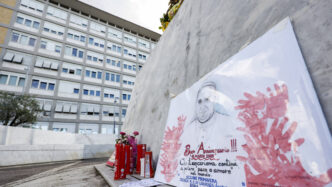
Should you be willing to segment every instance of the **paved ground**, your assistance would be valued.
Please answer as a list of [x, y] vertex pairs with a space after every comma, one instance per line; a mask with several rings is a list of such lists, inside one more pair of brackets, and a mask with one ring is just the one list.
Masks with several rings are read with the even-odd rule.
[[106, 162], [108, 158], [102, 158], [98, 159], [92, 159], [75, 161], [59, 162], [56, 163], [38, 164], [9, 167], [0, 167], [0, 185], [9, 186], [63, 186], [67, 185], [78, 186], [108, 186], [105, 182], [102, 177], [97, 174], [93, 166], [93, 165], [102, 163]]

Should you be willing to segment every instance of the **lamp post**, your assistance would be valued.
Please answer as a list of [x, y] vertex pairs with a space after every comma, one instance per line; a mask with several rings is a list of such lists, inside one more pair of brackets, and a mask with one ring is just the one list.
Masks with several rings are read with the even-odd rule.
[[24, 95], [27, 85], [29, 72], [30, 71], [30, 67], [28, 64], [28, 66], [24, 68], [25, 74], [25, 81], [24, 85], [22, 89], [22, 94]]
[[114, 135], [115, 133], [115, 106], [117, 102], [116, 98], [115, 96], [114, 103], [114, 109], [113, 114], [114, 120], [113, 133]]

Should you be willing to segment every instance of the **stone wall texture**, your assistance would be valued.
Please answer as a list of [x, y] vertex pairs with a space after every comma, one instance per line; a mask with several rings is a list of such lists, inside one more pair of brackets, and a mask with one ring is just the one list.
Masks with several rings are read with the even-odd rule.
[[144, 67], [137, 77], [132, 100], [129, 106], [127, 115], [123, 130], [129, 132], [137, 130], [141, 133], [139, 142], [147, 144], [148, 149], [152, 150], [154, 155], [154, 165], [157, 161], [169, 109], [171, 97], [180, 93], [189, 87], [199, 79], [259, 37], [280, 21], [289, 16], [291, 20], [300, 47], [313, 82], [327, 121], [331, 130], [332, 124], [332, 19], [332, 0], [271, 0], [267, 1], [257, 0], [185, 0], [179, 11], [162, 36], [157, 46], [152, 53]]

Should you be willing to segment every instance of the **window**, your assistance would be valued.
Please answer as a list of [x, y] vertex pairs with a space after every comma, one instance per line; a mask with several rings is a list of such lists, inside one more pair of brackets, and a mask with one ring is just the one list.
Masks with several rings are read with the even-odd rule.
[[126, 109], [122, 109], [122, 117], [125, 117], [126, 115]]
[[19, 79], [18, 86], [20, 87], [24, 87], [25, 83], [25, 78], [20, 77]]
[[21, 24], [27, 27], [30, 27], [35, 29], [39, 29], [40, 25], [40, 21], [41, 22], [39, 19], [32, 17], [19, 13], [18, 14], [16, 19], [16, 23]]
[[89, 45], [94, 45], [92, 46], [101, 47], [99, 48], [104, 49], [105, 45], [104, 46], [105, 43], [103, 39], [97, 38], [89, 37]]
[[29, 42], [28, 45], [34, 47], [36, 40], [35, 38], [29, 38]]
[[[2, 84], [7, 85], [5, 84], [12, 86], [24, 87], [25, 83], [25, 78], [23, 77], [21, 77], [17, 75], [12, 75], [0, 74], [0, 84]], [[8, 79], [8, 84], [7, 82]]]
[[67, 18], [67, 13], [64, 11], [60, 9], [52, 7], [53, 6], [49, 6], [47, 10], [47, 15], [51, 16], [58, 19], [65, 21]]
[[142, 48], [146, 49], [150, 49], [150, 46], [148, 41], [143, 40], [139, 39], [138, 42], [139, 47]]
[[109, 81], [109, 80], [113, 82], [120, 82], [120, 75], [106, 72], [105, 76], [105, 80]]
[[77, 50], [78, 49], [74, 48], [72, 50], [72, 56], [77, 56]]
[[74, 87], [73, 93], [78, 94], [79, 94], [79, 89], [75, 88]]
[[101, 94], [100, 90], [94, 90], [97, 88], [86, 88], [84, 89], [83, 90], [83, 95], [87, 95], [92, 96], [100, 97], [100, 92]]
[[86, 37], [81, 35], [80, 38], [80, 40], [81, 42], [85, 42]]
[[68, 46], [66, 46], [65, 49], [65, 55], [76, 57], [81, 58], [83, 58], [84, 53], [83, 50], [76, 48]]
[[19, 77], [11, 75], [9, 81], [8, 85], [15, 86], [16, 86], [17, 78]]
[[81, 58], [83, 58], [83, 53], [84, 55], [83, 51], [80, 50], [79, 53], [78, 57]]
[[53, 92], [55, 85], [54, 83], [53, 83], [49, 83], [48, 90], [52, 90]]
[[31, 88], [37, 88], [45, 90], [47, 89], [48, 90], [53, 91], [55, 87], [55, 84], [54, 83], [50, 83], [42, 81], [40, 81], [37, 79], [33, 79], [32, 82]]
[[81, 71], [83, 70], [79, 69], [76, 69], [76, 75], [81, 75]]
[[40, 89], [46, 89], [47, 85], [47, 83], [45, 82], [41, 82], [40, 85]]
[[113, 52], [118, 53], [120, 54], [122, 51], [122, 47], [120, 45], [108, 42], [107, 45], [107, 50], [113, 53]]
[[67, 38], [72, 39], [78, 41], [82, 43], [85, 43], [86, 37], [83, 33], [69, 29], [67, 34]]
[[0, 84], [6, 84], [7, 83], [8, 75], [0, 74]]
[[90, 70], [86, 70], [86, 76], [89, 77], [90, 77]]
[[28, 36], [25, 35], [21, 35], [20, 42], [20, 43], [24, 45], [28, 45]]
[[96, 33], [104, 35], [106, 32], [106, 27], [102, 25], [91, 21], [90, 24], [90, 31], [94, 31]]
[[34, 88], [38, 88], [39, 82], [39, 80], [32, 80], [32, 83], [31, 87]]
[[77, 26], [82, 29], [86, 29], [88, 24], [88, 20], [81, 17], [77, 16], [73, 14], [71, 14], [70, 19], [70, 24], [72, 24], [76, 26]]
[[45, 41], [41, 41], [40, 48], [42, 49], [46, 49], [47, 42]]
[[39, 29], [40, 23], [36, 21], [34, 21], [33, 24], [33, 28], [38, 29]]
[[102, 77], [102, 72], [100, 71], [86, 70], [85, 69], [86, 73], [86, 77], [94, 78], [101, 79]]
[[129, 48], [124, 48], [124, 55], [128, 56], [132, 58], [136, 58], [136, 50]]
[[22, 8], [29, 11], [30, 12], [34, 13], [35, 14], [41, 15], [42, 11], [43, 13], [44, 6], [43, 4], [37, 1], [33, 0], [21, 0], [20, 8]]
[[91, 44], [91, 46], [94, 42], [93, 43], [94, 39], [93, 38], [89, 38], [89, 44]]
[[23, 24], [24, 18], [18, 16], [16, 19], [16, 22], [20, 24]]
[[87, 61], [92, 61], [93, 63], [91, 64], [95, 64], [100, 66], [103, 62], [103, 60], [104, 62], [103, 57], [104, 59], [103, 54], [96, 53], [89, 51], [87, 53]]
[[68, 69], [67, 68], [63, 68], [62, 71], [62, 72], [67, 73], [68, 71]]
[[[61, 48], [62, 48], [60, 43], [54, 42], [49, 40], [43, 39], [41, 39], [40, 48], [45, 50], [57, 53], [61, 53]], [[51, 54], [53, 54], [52, 52]]]
[[102, 78], [102, 72], [98, 72], [97, 78], [100, 79]]
[[91, 77], [94, 78], [96, 78], [96, 72], [92, 71]]
[[18, 42], [19, 36], [21, 36], [17, 33], [13, 33], [12, 36], [11, 41], [14, 42]]
[[117, 31], [116, 29], [108, 28], [108, 37], [114, 39], [118, 41], [120, 41], [122, 37], [122, 35], [121, 31]]
[[124, 42], [127, 43], [132, 44], [136, 44], [136, 40], [137, 42], [136, 37], [126, 34], [124, 34]]
[[28, 19], [25, 19], [24, 25], [30, 27], [31, 27], [31, 25], [32, 21]]
[[44, 22], [44, 26], [43, 30], [44, 32], [52, 34], [52, 36], [56, 37], [61, 36], [63, 36], [65, 28], [61, 26], [48, 22]]
[[55, 51], [56, 53], [60, 53], [61, 51], [61, 46], [56, 45], [55, 47]]

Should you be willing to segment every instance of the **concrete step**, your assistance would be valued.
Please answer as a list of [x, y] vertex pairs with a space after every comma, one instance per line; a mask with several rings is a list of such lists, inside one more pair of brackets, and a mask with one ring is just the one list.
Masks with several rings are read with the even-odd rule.
[[[95, 167], [97, 171], [111, 187], [118, 187], [123, 184], [129, 182], [140, 181], [138, 180], [146, 179], [137, 174], [131, 175], [127, 175], [126, 179], [118, 180], [114, 180], [114, 169], [109, 167], [104, 164], [97, 164], [99, 165], [95, 165]], [[163, 185], [158, 185], [158, 187], [170, 187], [170, 185], [162, 184]]]

